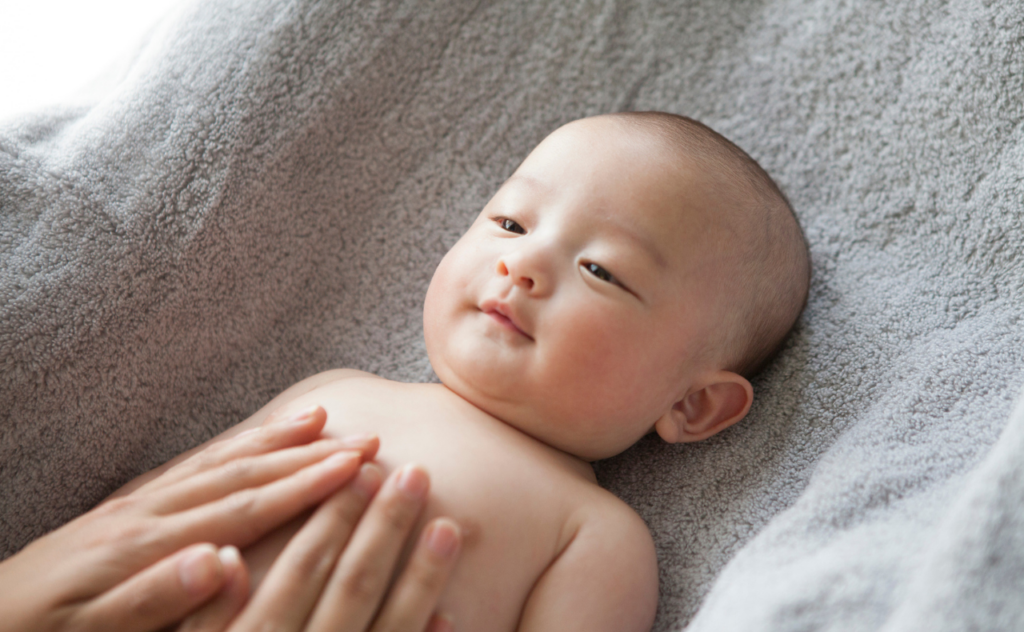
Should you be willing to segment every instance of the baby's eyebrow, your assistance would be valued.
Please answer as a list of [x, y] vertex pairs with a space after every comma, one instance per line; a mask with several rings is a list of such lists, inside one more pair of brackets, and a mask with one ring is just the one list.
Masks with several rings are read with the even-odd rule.
[[550, 188], [548, 185], [541, 180], [531, 175], [523, 173], [517, 171], [505, 181], [503, 187], [508, 185], [519, 186], [525, 185], [526, 187], [536, 189], [546, 190]]

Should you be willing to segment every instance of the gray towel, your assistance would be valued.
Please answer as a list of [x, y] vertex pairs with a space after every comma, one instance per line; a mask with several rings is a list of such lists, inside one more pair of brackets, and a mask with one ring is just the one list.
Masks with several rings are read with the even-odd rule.
[[1024, 630], [1024, 411], [1010, 412], [1024, 376], [1024, 224], [1024, 10], [1014, 0], [934, 2], [667, 2], [337, 2], [333, 0], [210, 0], [176, 9], [93, 100], [0, 122], [0, 555], [8, 554], [95, 504], [123, 482], [243, 419], [289, 384], [325, 368], [348, 366], [403, 380], [432, 379], [421, 338], [421, 301], [433, 267], [500, 183], [539, 140], [560, 124], [587, 115], [627, 109], [663, 109], [701, 118], [749, 151], [783, 185], [806, 228], [815, 267], [809, 306], [784, 353], [756, 382], [755, 408], [744, 423], [702, 444], [668, 447], [652, 437], [598, 467], [601, 482], [634, 506], [652, 527], [660, 559], [661, 601], [655, 630]]

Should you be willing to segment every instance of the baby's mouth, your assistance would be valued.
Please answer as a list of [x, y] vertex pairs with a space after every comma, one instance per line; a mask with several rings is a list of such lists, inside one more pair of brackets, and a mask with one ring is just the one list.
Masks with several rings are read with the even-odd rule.
[[499, 303], [486, 302], [480, 309], [504, 328], [514, 332], [532, 341], [533, 337], [526, 333], [515, 321], [510, 308]]

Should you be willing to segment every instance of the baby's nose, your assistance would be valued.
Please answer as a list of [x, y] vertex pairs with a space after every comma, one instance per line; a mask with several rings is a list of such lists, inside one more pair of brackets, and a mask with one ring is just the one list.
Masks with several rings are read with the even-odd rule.
[[498, 261], [497, 268], [497, 273], [501, 276], [510, 276], [513, 284], [528, 291], [533, 290], [536, 284], [533, 275], [519, 271], [520, 266], [513, 262], [510, 268], [510, 258], [503, 258]]

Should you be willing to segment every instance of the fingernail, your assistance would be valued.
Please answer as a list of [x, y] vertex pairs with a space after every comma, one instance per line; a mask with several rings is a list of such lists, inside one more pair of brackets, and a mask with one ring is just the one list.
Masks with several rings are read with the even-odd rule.
[[195, 550], [185, 555], [178, 565], [179, 578], [184, 589], [191, 597], [202, 597], [208, 595], [221, 573], [221, 567], [217, 555], [217, 550], [211, 545], [202, 545]]
[[227, 568], [240, 564], [241, 558], [239, 550], [235, 546], [229, 545], [219, 549], [217, 553], [223, 567]]
[[341, 440], [341, 444], [348, 446], [363, 446], [376, 438], [376, 435], [371, 433], [362, 433], [345, 436]]
[[227, 592], [232, 591], [239, 580], [238, 572], [242, 564], [240, 553], [236, 546], [228, 545], [219, 549], [216, 554], [220, 560], [223, 571], [226, 577], [222, 591]]
[[436, 555], [444, 559], [448, 559], [455, 553], [459, 546], [460, 534], [457, 526], [450, 522], [446, 521], [434, 522], [426, 538], [426, 542], [429, 549]]
[[318, 410], [321, 406], [315, 405], [299, 411], [293, 414], [287, 419], [287, 423], [298, 425], [308, 422]]
[[360, 460], [360, 454], [349, 451], [340, 451], [328, 457], [322, 462], [324, 467], [331, 469], [349, 465], [351, 462]]
[[425, 472], [417, 466], [413, 465], [408, 465], [403, 468], [398, 480], [398, 487], [410, 500], [421, 500], [426, 494], [429, 484], [429, 480]]
[[382, 480], [382, 475], [379, 467], [369, 463], [362, 465], [356, 479], [353, 481], [352, 486], [355, 491], [367, 498], [373, 497], [380, 487]]

